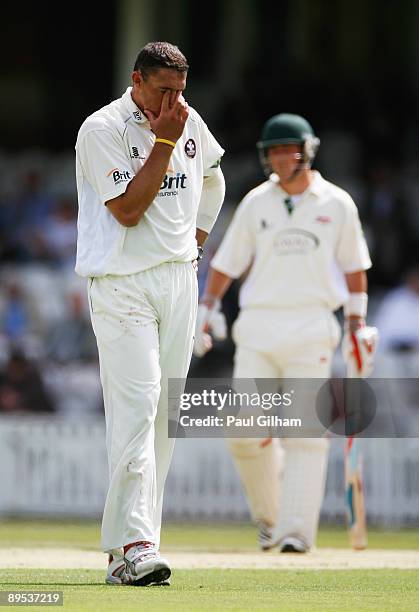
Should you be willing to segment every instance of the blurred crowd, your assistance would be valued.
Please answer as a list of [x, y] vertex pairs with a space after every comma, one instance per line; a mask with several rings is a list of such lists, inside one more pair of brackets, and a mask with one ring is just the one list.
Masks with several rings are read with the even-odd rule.
[[[45, 154], [31, 156], [27, 154], [19, 161], [0, 155], [3, 171], [0, 176], [0, 414], [33, 413], [55, 413], [70, 417], [96, 414], [103, 410], [95, 340], [90, 324], [85, 281], [74, 274], [77, 231], [77, 203], [74, 181], [74, 162], [72, 154], [57, 159]], [[322, 151], [317, 164], [323, 175], [349, 191], [358, 205], [374, 265], [369, 274], [371, 300], [369, 323], [379, 326], [381, 338], [380, 349], [383, 355], [404, 356], [403, 372], [387, 367], [386, 375], [417, 377], [419, 360], [419, 186], [414, 160], [398, 173], [385, 161], [371, 161], [367, 175], [358, 171], [356, 143], [332, 133], [322, 138]], [[207, 245], [199, 273], [199, 284], [202, 291], [209, 262], [240, 199], [247, 190], [263, 180], [255, 151], [249, 151], [246, 155], [226, 158], [223, 166], [228, 187], [226, 204]], [[233, 347], [230, 340], [200, 361], [193, 359], [191, 372], [192, 376], [230, 375]], [[230, 325], [237, 314], [238, 283], [234, 283], [224, 299], [223, 305]], [[336, 150], [346, 153], [337, 157]]]
[[[77, 233], [77, 202], [74, 183], [74, 160], [71, 154], [58, 160], [43, 154], [35, 154], [13, 159], [5, 156], [0, 182], [0, 413], [56, 413], [68, 416], [90, 415], [102, 411], [102, 404], [95, 338], [90, 324], [85, 282], [74, 273]], [[13, 166], [13, 172], [7, 173], [7, 166]]]

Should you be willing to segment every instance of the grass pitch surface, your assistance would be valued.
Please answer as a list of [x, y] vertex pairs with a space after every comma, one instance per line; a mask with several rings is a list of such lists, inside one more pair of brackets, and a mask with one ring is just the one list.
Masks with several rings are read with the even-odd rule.
[[[370, 570], [330, 570], [214, 569], [174, 570], [171, 587], [112, 587], [104, 584], [104, 571], [92, 570], [42, 569], [42, 551], [39, 558], [39, 569], [3, 569], [0, 573], [0, 590], [62, 590], [64, 594], [64, 610], [82, 612], [157, 610], [167, 611], [224, 610], [335, 611], [343, 610], [358, 611], [376, 610], [384, 612], [396, 609], [406, 612], [419, 611], [419, 571], [390, 569]], [[0, 547], [6, 549], [10, 547], [47, 547], [99, 550], [99, 522], [4, 521], [0, 526]], [[183, 551], [194, 552], [198, 555], [210, 552], [247, 552], [256, 550], [256, 531], [250, 524], [213, 525], [189, 525], [171, 524], [164, 527], [162, 544], [170, 559], [170, 551]], [[386, 532], [370, 530], [369, 543], [372, 548], [419, 550], [419, 530], [411, 530]], [[349, 545], [344, 527], [337, 529], [321, 529], [317, 546], [343, 548]]]
[[179, 570], [174, 573], [172, 587], [116, 587], [103, 585], [103, 572], [95, 571], [68, 570], [28, 571], [11, 570], [2, 572], [0, 579], [0, 589], [15, 590], [59, 590], [64, 592], [64, 610], [82, 612], [157, 610], [165, 611], [228, 610], [262, 610], [299, 611], [363, 611], [378, 610], [382, 612], [393, 611], [398, 608], [404, 612], [412, 612], [419, 610], [419, 573], [407, 570], [379, 570], [336, 572], [328, 570], [320, 572], [306, 571], [240, 570]]

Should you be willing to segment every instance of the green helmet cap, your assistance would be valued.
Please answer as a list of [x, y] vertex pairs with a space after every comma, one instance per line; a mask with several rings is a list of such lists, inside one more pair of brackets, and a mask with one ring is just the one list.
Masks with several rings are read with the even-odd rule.
[[301, 145], [301, 151], [302, 163], [310, 168], [321, 141], [316, 137], [312, 128], [308, 121], [302, 117], [294, 114], [282, 113], [272, 117], [264, 124], [261, 136], [261, 140], [257, 142], [257, 146], [261, 163], [266, 175], [269, 176], [272, 171], [268, 159], [267, 150], [271, 147], [283, 144], [296, 144]]
[[280, 144], [303, 144], [308, 140], [316, 139], [313, 129], [306, 119], [298, 115], [292, 114], [282, 113], [271, 118], [266, 122], [262, 130], [261, 139], [257, 144], [258, 148], [268, 148]]

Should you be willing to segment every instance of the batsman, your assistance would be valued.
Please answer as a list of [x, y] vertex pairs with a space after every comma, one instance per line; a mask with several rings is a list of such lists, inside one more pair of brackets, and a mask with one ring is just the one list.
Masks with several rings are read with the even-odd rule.
[[[246, 273], [239, 295], [240, 313], [231, 330], [236, 346], [233, 378], [329, 378], [333, 354], [341, 339], [341, 328], [333, 312], [343, 305], [345, 315], [346, 361], [363, 356], [362, 350], [354, 351], [353, 346], [365, 324], [368, 298], [366, 270], [370, 268], [371, 262], [355, 203], [347, 192], [323, 178], [312, 166], [320, 142], [306, 118], [293, 114], [278, 114], [264, 124], [257, 147], [267, 180], [249, 192], [238, 206], [228, 229], [212, 261], [204, 292], [199, 306], [194, 349], [195, 355], [202, 356], [212, 348], [212, 336], [221, 339], [225, 328], [220, 302], [231, 283]], [[236, 438], [227, 441], [247, 496], [252, 518], [259, 528], [259, 546], [265, 550], [277, 546], [281, 552], [305, 553], [315, 545], [320, 511], [325, 489], [329, 441], [324, 438], [293, 438], [271, 439]]]

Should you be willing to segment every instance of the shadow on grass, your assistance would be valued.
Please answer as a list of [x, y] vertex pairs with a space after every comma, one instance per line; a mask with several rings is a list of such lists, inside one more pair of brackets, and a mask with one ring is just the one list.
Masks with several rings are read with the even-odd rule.
[[45, 581], [33, 583], [25, 583], [25, 584], [13, 582], [4, 582], [0, 581], [0, 588], [7, 586], [11, 586], [16, 587], [17, 590], [24, 590], [28, 587], [37, 587], [39, 590], [39, 587], [51, 587], [86, 586], [95, 587], [99, 586], [108, 587], [113, 585], [108, 585], [103, 582], [79, 582], [73, 583], [67, 582], [63, 583], [59, 582], [45, 582]]

